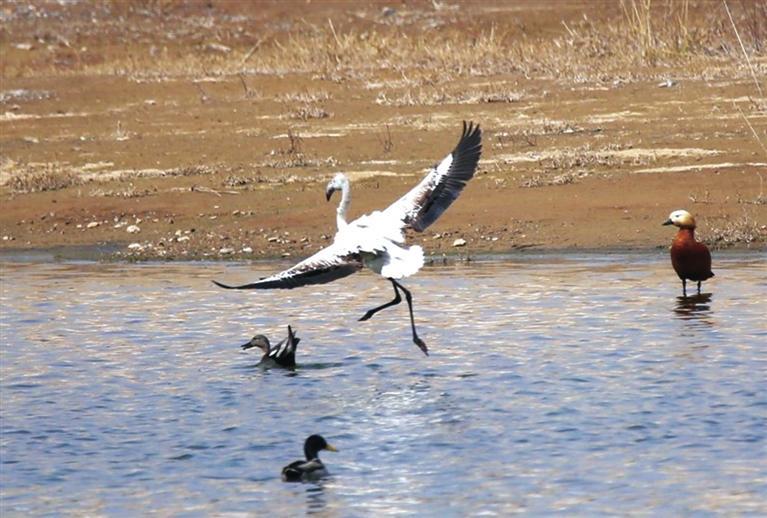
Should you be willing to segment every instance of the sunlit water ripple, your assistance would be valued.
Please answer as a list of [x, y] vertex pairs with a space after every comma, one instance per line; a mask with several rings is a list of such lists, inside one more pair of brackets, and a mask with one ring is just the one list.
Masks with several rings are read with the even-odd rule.
[[[342, 516], [374, 515], [557, 514], [759, 514], [767, 512], [767, 269], [762, 255], [727, 254], [716, 259], [716, 278], [706, 284], [703, 297], [686, 300], [664, 254], [532, 256], [426, 269], [405, 283], [413, 291], [419, 331], [433, 353], [426, 359], [411, 342], [405, 304], [383, 311], [366, 323], [356, 322], [364, 311], [392, 298], [390, 284], [365, 272], [330, 285], [278, 292], [230, 292], [214, 288], [209, 279], [252, 280], [285, 264], [60, 264], [2, 263], [2, 338], [0, 508], [4, 516], [70, 512], [99, 515], [248, 513], [290, 516], [309, 511]], [[301, 456], [303, 438], [320, 432], [342, 451], [322, 455], [333, 475], [319, 484], [285, 484], [278, 479], [281, 466]], [[254, 369], [259, 355], [237, 347], [257, 332], [281, 339], [289, 322], [301, 336], [296, 373]]]

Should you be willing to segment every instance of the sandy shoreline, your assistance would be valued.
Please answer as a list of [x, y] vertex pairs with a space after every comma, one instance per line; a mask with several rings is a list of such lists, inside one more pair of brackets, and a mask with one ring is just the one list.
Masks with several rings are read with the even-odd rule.
[[[639, 50], [621, 11], [577, 2], [523, 2], [510, 11], [495, 3], [435, 7], [430, 1], [391, 8], [384, 2], [355, 10], [333, 3], [312, 2], [296, 10], [281, 2], [265, 2], [257, 14], [229, 2], [210, 9], [196, 2], [154, 13], [130, 3], [86, 9], [81, 5], [41, 3], [34, 8], [48, 15], [29, 19], [20, 5], [5, 10], [8, 30], [0, 38], [3, 86], [0, 95], [0, 251], [81, 247], [109, 244], [108, 260], [150, 260], [303, 258], [331, 242], [335, 229], [335, 202], [324, 201], [324, 184], [338, 170], [352, 176], [352, 218], [387, 206], [417, 183], [426, 169], [451, 151], [465, 119], [483, 126], [483, 153], [478, 172], [461, 196], [433, 226], [411, 239], [435, 256], [498, 253], [519, 250], [652, 249], [668, 247], [673, 235], [660, 224], [673, 209], [685, 208], [698, 218], [698, 236], [712, 247], [765, 250], [767, 236], [767, 101], [760, 99], [738, 46], [723, 54], [722, 43], [735, 43], [730, 34], [701, 31], [695, 52]], [[660, 49], [678, 40], [667, 16], [654, 19]], [[692, 8], [689, 26], [718, 30], [705, 9]], [[763, 47], [749, 45], [755, 70], [767, 70]], [[760, 13], [734, 12], [738, 23]], [[30, 34], [57, 34], [59, 39], [31, 38]], [[420, 40], [426, 27], [432, 40]]]

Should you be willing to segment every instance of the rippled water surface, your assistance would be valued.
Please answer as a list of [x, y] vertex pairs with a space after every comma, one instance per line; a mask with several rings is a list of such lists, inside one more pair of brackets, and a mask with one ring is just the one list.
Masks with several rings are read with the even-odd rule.
[[[364, 311], [392, 298], [388, 282], [366, 272], [329, 285], [274, 292], [221, 291], [209, 279], [249, 281], [285, 264], [2, 264], [1, 510], [4, 516], [68, 512], [105, 515], [247, 513], [285, 516], [317, 511], [335, 516], [398, 514], [442, 515], [530, 513], [535, 514], [761, 514], [767, 512], [767, 275], [763, 255], [726, 255], [714, 259], [717, 277], [704, 285], [705, 295], [686, 300], [664, 254], [539, 256], [427, 268], [404, 283], [413, 291], [418, 329], [433, 353], [427, 358], [411, 343], [405, 303], [358, 324]], [[301, 457], [303, 439], [311, 433], [321, 433], [341, 451], [322, 455], [333, 475], [319, 484], [285, 484], [278, 479], [282, 465]], [[254, 369], [259, 354], [238, 349], [254, 332], [280, 339], [290, 323], [301, 337], [296, 372]]]

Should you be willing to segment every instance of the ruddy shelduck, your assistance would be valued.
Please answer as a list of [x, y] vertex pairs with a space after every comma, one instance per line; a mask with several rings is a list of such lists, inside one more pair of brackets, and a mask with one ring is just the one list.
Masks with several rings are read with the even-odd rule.
[[700, 295], [701, 282], [715, 276], [711, 269], [711, 257], [710, 252], [706, 245], [695, 240], [694, 232], [696, 225], [694, 217], [688, 212], [684, 210], [677, 210], [671, 213], [663, 225], [673, 225], [679, 228], [670, 248], [672, 265], [683, 284], [683, 296], [687, 297], [686, 290], [686, 280], [697, 281], [697, 290]]

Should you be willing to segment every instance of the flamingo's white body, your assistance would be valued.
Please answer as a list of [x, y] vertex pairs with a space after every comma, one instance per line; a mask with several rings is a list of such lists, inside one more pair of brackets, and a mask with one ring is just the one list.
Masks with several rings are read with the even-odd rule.
[[343, 174], [336, 175], [328, 185], [326, 192], [328, 200], [335, 190], [342, 190], [342, 199], [337, 212], [338, 231], [332, 244], [287, 270], [246, 285], [230, 286], [215, 282], [219, 286], [231, 289], [289, 289], [305, 285], [326, 283], [349, 275], [365, 267], [389, 279], [394, 287], [395, 299], [388, 303], [368, 311], [360, 320], [366, 320], [378, 311], [402, 301], [398, 290], [404, 292], [409, 308], [414, 342], [427, 354], [427, 347], [417, 335], [413, 319], [411, 293], [395, 280], [413, 275], [423, 266], [424, 256], [421, 246], [405, 246], [405, 230], [409, 228], [421, 232], [434, 222], [458, 196], [467, 182], [473, 177], [481, 152], [481, 131], [479, 126], [464, 123], [463, 133], [455, 149], [436, 166], [431, 169], [418, 185], [383, 211], [374, 211], [347, 224], [346, 214], [350, 201], [349, 181]]

